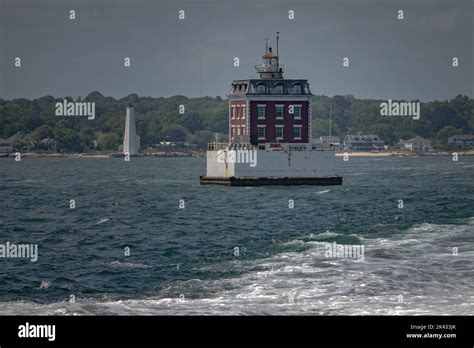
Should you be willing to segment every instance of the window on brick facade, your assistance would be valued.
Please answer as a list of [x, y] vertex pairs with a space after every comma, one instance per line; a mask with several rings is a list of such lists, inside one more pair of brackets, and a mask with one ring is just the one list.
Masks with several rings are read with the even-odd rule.
[[294, 134], [294, 139], [298, 140], [301, 139], [301, 127], [295, 127], [293, 128]]
[[294, 110], [294, 118], [297, 119], [301, 118], [301, 106], [299, 105], [294, 105], [293, 108], [294, 106], [293, 112]]
[[279, 139], [283, 139], [283, 126], [276, 126], [276, 138]]
[[257, 114], [258, 118], [265, 118], [265, 106], [263, 105], [259, 105], [257, 106], [258, 110]]
[[258, 127], [258, 139], [265, 139], [265, 127]]
[[283, 118], [283, 105], [276, 105], [276, 118]]

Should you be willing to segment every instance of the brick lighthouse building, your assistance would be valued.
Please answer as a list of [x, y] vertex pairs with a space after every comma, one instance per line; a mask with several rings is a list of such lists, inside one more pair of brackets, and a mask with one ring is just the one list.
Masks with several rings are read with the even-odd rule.
[[264, 148], [264, 144], [274, 144], [283, 143], [287, 144], [310, 143], [311, 133], [311, 101], [312, 94], [307, 80], [301, 79], [283, 79], [284, 67], [279, 64], [278, 47], [276, 53], [267, 45], [265, 53], [262, 57], [262, 63], [256, 66], [259, 77], [258, 79], [236, 80], [232, 82], [229, 98], [229, 139], [231, 143], [247, 143]]
[[342, 185], [342, 177], [336, 174], [335, 155], [331, 148], [323, 148], [321, 144], [311, 142], [311, 101], [312, 95], [307, 79], [287, 79], [283, 78], [284, 68], [279, 62], [277, 35], [277, 48], [276, 53], [267, 45], [260, 65], [256, 66], [259, 79], [233, 80], [229, 96], [229, 143], [209, 143], [207, 155], [207, 175], [199, 177], [201, 184], [214, 184], [234, 186], [277, 185]]

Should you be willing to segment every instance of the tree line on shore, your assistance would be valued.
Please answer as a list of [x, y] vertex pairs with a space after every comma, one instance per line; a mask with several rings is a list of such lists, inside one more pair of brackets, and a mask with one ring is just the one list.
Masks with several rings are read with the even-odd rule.
[[[128, 105], [133, 104], [135, 110], [137, 131], [141, 138], [142, 148], [156, 145], [163, 141], [192, 143], [203, 149], [213, 140], [226, 141], [228, 131], [228, 101], [218, 97], [188, 98], [184, 96], [175, 96], [167, 98], [140, 97], [135, 94], [119, 99], [104, 96], [96, 90], [83, 99], [70, 97], [58, 98], [47, 96], [31, 100], [26, 99], [0, 100], [0, 138], [6, 139], [18, 133], [29, 134], [29, 139], [33, 142], [47, 138], [56, 139], [57, 149], [63, 151], [85, 151], [93, 149], [115, 151], [122, 142], [125, 123], [125, 110]], [[346, 134], [362, 133], [367, 134], [376, 134], [390, 146], [402, 139], [407, 139], [418, 135], [431, 140], [435, 148], [441, 150], [450, 148], [447, 142], [448, 137], [459, 134], [473, 134], [474, 126], [474, 100], [466, 96], [458, 96], [450, 100], [421, 103], [421, 116], [418, 121], [410, 117], [380, 117], [380, 105], [383, 100], [358, 99], [351, 95], [330, 97], [324, 96], [314, 96], [312, 103], [312, 126], [313, 138], [329, 134], [329, 109], [331, 104], [332, 111], [331, 124], [332, 134], [342, 138]], [[65, 99], [72, 102], [95, 102], [95, 119], [90, 120], [85, 117], [55, 116], [55, 104]]]

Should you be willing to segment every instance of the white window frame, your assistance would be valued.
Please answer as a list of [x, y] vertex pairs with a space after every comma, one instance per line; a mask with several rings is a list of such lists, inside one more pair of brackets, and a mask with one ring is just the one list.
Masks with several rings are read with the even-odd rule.
[[[283, 119], [284, 117], [284, 104], [276, 104], [275, 107], [276, 115], [276, 119]], [[282, 112], [281, 116], [278, 116], [278, 109], [281, 109], [282, 110], [281, 114]]]
[[[284, 125], [276, 125], [276, 132], [275, 130], [276, 136], [276, 140], [283, 140], [284, 138]], [[281, 129], [281, 137], [278, 136], [278, 134], [277, 129]]]
[[246, 105], [244, 104], [239, 105], [241, 106], [242, 114], [241, 119], [245, 119], [246, 117]]
[[[293, 136], [294, 140], [302, 140], [302, 133], [301, 128], [302, 130], [302, 125], [294, 125], [293, 128]], [[299, 133], [300, 136], [298, 137], [295, 136], [295, 129], [299, 129], [300, 130]]]
[[[257, 118], [260, 119], [265, 119], [266, 117], [266, 104], [257, 104]], [[259, 111], [262, 107], [263, 109], [263, 116], [261, 116], [259, 115]]]
[[[302, 105], [300, 104], [293, 104], [293, 115], [294, 119], [301, 119], [302, 117]], [[299, 111], [299, 116], [297, 116], [295, 111], [298, 109]]]
[[235, 105], [231, 105], [231, 119], [235, 119], [236, 114]]
[[[265, 140], [266, 138], [266, 130], [265, 132], [266, 125], [258, 125], [257, 128], [257, 132], [258, 140]], [[261, 137], [259, 133], [260, 129], [263, 129], [263, 137]]]

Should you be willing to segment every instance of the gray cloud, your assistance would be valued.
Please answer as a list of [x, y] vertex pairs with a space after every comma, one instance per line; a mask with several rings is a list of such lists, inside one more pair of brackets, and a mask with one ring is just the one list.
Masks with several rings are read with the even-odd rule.
[[[461, 94], [473, 95], [473, 5], [469, 0], [442, 1], [421, 0], [413, 1], [366, 0], [348, 1], [270, 1], [266, 0], [244, 1], [217, 0], [213, 1], [51, 1], [0, 0], [0, 98], [55, 96], [83, 96], [95, 90], [118, 98], [133, 93], [148, 96], [167, 96], [179, 94], [190, 96], [225, 96], [232, 79], [257, 77], [253, 66], [259, 62], [264, 49], [264, 38], [270, 36], [273, 41], [276, 30], [281, 32], [280, 49], [281, 63], [285, 65], [287, 78], [309, 78], [314, 94], [352, 94], [363, 98], [446, 99]], [[67, 14], [71, 8], [77, 11], [76, 21], [70, 21]], [[123, 57], [131, 57], [132, 68], [123, 68]], [[405, 19], [399, 22], [395, 16], [398, 9], [404, 10]], [[22, 68], [13, 67], [13, 58], [22, 57]], [[342, 68], [342, 57], [350, 57], [350, 68]], [[180, 22], [177, 17], [180, 9], [186, 10], [186, 19]], [[451, 68], [451, 58], [459, 57], [460, 67]], [[233, 57], [240, 57], [240, 68], [233, 68]], [[289, 8], [295, 11], [295, 19], [290, 21], [287, 17]]]

